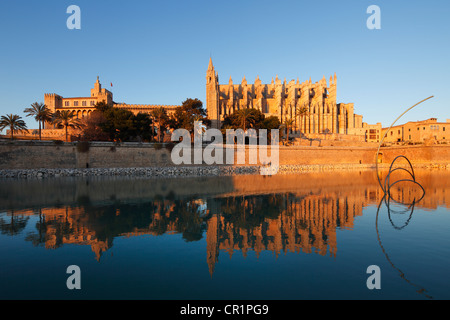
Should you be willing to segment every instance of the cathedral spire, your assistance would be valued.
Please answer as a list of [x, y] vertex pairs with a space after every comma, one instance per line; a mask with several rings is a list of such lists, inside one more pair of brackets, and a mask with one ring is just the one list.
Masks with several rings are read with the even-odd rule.
[[210, 70], [214, 69], [213, 62], [212, 63], [212, 58], [210, 57], [209, 61], [208, 70]]

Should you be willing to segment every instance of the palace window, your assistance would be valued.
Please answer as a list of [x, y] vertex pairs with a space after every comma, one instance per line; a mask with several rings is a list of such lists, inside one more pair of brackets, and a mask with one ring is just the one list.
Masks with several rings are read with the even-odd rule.
[[78, 101], [74, 101], [73, 105], [76, 107], [78, 106]]
[[70, 106], [70, 102], [69, 101], [65, 101], [65, 107], [69, 107]]
[[87, 106], [87, 102], [86, 101], [82, 101], [82, 105], [83, 107]]
[[93, 106], [95, 105], [95, 102], [94, 101], [90, 101], [90, 105]]

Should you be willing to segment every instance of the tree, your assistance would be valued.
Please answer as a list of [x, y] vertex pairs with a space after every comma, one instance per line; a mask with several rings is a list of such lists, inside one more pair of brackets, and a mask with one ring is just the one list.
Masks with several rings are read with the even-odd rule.
[[108, 135], [111, 140], [118, 141], [126, 141], [136, 136], [135, 119], [134, 114], [130, 111], [125, 109], [112, 107], [108, 109], [102, 114], [106, 120], [101, 126], [101, 127]]
[[151, 141], [154, 135], [153, 122], [151, 115], [146, 113], [139, 113], [136, 115], [132, 112], [128, 110], [111, 106], [103, 101], [96, 104], [96, 109], [91, 115], [91, 119], [87, 120], [88, 126], [85, 130], [86, 132], [85, 139], [87, 140], [99, 138], [103, 140], [124, 141], [135, 139]]
[[156, 123], [157, 126], [158, 142], [161, 142], [161, 137], [163, 137], [162, 132], [163, 131], [165, 131], [169, 123], [169, 117], [167, 113], [167, 110], [163, 107], [159, 107], [153, 110], [152, 109], [151, 115]]
[[278, 129], [280, 126], [281, 125], [278, 117], [276, 116], [270, 116], [266, 118], [265, 118], [262, 123], [261, 129], [268, 129], [266, 130]]
[[281, 124], [278, 117], [276, 116], [270, 116], [266, 118], [265, 118], [262, 123], [261, 129], [267, 129], [268, 144], [269, 143], [271, 143], [271, 130], [274, 129], [279, 129]]
[[141, 139], [148, 141], [152, 141], [154, 134], [153, 125], [153, 121], [150, 115], [146, 113], [138, 113], [138, 114], [134, 116], [134, 126], [136, 130], [136, 136], [140, 138]]
[[100, 102], [98, 102], [95, 106], [95, 108], [99, 111], [103, 113], [112, 108], [112, 106], [108, 105], [104, 100]]
[[265, 117], [259, 110], [252, 108], [244, 108], [246, 109], [241, 109], [228, 116], [224, 120], [223, 127], [234, 128], [234, 129], [241, 128], [245, 131], [249, 128], [253, 128], [258, 129], [262, 126], [262, 123]]
[[289, 142], [289, 136], [290, 130], [291, 130], [294, 123], [294, 119], [290, 118], [286, 119], [284, 124], [282, 125], [285, 129], [286, 127], [286, 141]]
[[15, 139], [14, 138], [14, 133], [20, 130], [22, 130], [28, 132], [27, 126], [26, 124], [19, 115], [8, 114], [10, 115], [2, 116], [0, 119], [0, 130], [1, 132], [4, 128], [9, 127], [10, 128], [11, 140]]
[[87, 117], [82, 120], [83, 124], [82, 136], [81, 139], [85, 141], [108, 141], [109, 137], [107, 133], [102, 129], [102, 127], [106, 121], [106, 120], [102, 112], [96, 110], [91, 113], [89, 117]]
[[39, 124], [39, 140], [41, 140], [41, 123], [43, 129], [45, 126], [45, 122], [49, 122], [52, 118], [52, 114], [50, 110], [45, 104], [36, 102], [32, 104], [31, 103], [31, 107], [24, 110], [25, 113], [27, 113], [27, 117], [30, 116], [34, 117], [34, 118]]
[[[308, 113], [308, 107], [306, 107], [305, 105], [301, 107], [296, 107], [295, 116], [300, 118], [299, 121], [299, 128], [301, 128], [302, 121], [304, 116]], [[300, 130], [301, 132], [301, 129]]]
[[52, 122], [54, 124], [58, 127], [63, 127], [65, 130], [65, 140], [68, 141], [68, 128], [78, 129], [82, 128], [83, 124], [80, 120], [75, 118], [75, 114], [74, 111], [64, 110], [62, 111], [57, 111], [54, 115]]
[[194, 121], [200, 121], [207, 126], [210, 122], [207, 118], [207, 112], [203, 107], [203, 103], [198, 99], [192, 99], [188, 98], [183, 102], [181, 106], [176, 108], [175, 112], [171, 116], [169, 122], [169, 126], [174, 129], [182, 128], [188, 130], [192, 135], [194, 130]]

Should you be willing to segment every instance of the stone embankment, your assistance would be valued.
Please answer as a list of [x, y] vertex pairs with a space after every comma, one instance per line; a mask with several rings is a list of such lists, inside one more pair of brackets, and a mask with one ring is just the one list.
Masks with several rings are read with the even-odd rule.
[[[170, 167], [129, 168], [102, 168], [80, 169], [12, 169], [0, 170], [0, 179], [39, 179], [56, 177], [81, 177], [104, 176], [121, 176], [162, 178], [185, 177], [212, 176], [223, 176], [242, 175], [261, 174], [261, 170], [267, 169], [267, 167], [257, 166], [202, 166]], [[337, 165], [280, 165], [276, 174], [287, 174], [317, 172], [335, 171], [376, 170], [376, 165], [335, 164]], [[415, 168], [428, 169], [441, 169], [450, 170], [450, 165], [442, 165], [420, 164], [414, 166]], [[386, 169], [390, 166], [386, 164], [380, 164], [378, 169]]]

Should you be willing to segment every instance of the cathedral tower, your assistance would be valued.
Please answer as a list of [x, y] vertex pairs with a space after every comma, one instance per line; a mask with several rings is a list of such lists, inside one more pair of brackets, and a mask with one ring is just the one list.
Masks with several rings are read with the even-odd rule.
[[210, 59], [206, 77], [206, 102], [208, 118], [212, 120], [211, 123], [211, 127], [214, 128], [220, 129], [221, 125], [220, 124], [219, 101], [219, 81], [218, 76], [214, 68], [211, 57]]

